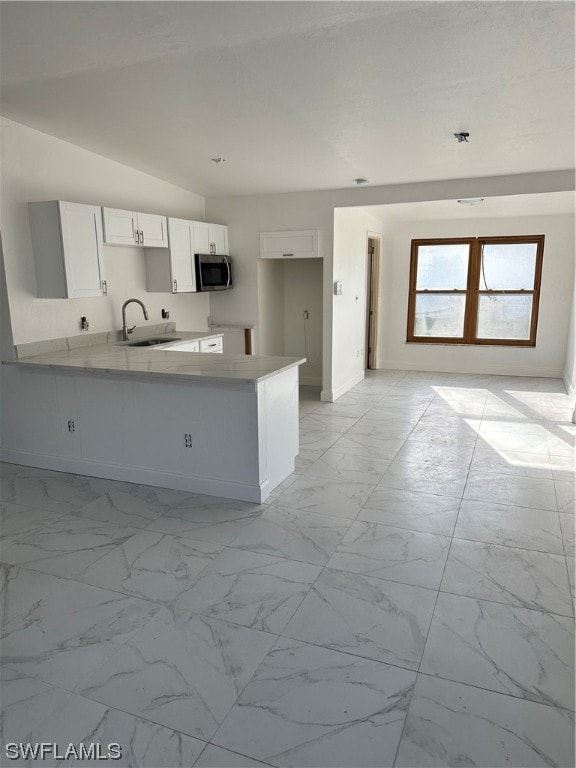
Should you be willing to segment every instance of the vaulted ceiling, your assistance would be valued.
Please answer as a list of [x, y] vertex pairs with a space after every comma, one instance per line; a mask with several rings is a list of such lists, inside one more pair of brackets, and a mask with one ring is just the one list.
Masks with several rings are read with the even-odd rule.
[[[566, 169], [574, 167], [574, 3], [546, 1], [346, 2], [1, 2], [1, 37], [2, 115], [199, 193], [214, 195], [353, 187], [355, 177], [367, 177], [373, 185]], [[457, 144], [453, 132], [469, 131], [470, 143]], [[218, 166], [209, 159], [220, 155], [227, 159]]]

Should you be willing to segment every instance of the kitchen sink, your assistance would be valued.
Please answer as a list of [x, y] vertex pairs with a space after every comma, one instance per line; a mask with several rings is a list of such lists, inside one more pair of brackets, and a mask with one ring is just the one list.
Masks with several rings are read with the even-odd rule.
[[154, 338], [144, 339], [132, 342], [127, 343], [126, 345], [132, 347], [144, 347], [153, 346], [161, 344], [165, 344], [178, 341], [182, 339], [178, 337], [172, 337], [170, 338]]

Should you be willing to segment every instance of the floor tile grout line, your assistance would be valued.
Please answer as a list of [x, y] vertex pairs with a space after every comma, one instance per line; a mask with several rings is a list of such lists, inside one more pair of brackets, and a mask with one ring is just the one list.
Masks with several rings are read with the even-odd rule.
[[[122, 714], [126, 714], [134, 718], [166, 729], [178, 734], [203, 742], [207, 746], [210, 742], [198, 736], [193, 736], [190, 734], [160, 723], [141, 714], [135, 714], [129, 711], [87, 696], [75, 689], [70, 689], [52, 682], [47, 682], [38, 677], [29, 675], [6, 663], [0, 661], [0, 667], [4, 666], [26, 678], [40, 682], [55, 689], [63, 692], [72, 696], [77, 696], [87, 701]], [[52, 710], [36, 724], [35, 729], [39, 728], [54, 711], [56, 707]]]
[[555, 482], [554, 484], [554, 492], [555, 490], [557, 508], [558, 522], [560, 530], [564, 556], [564, 562], [566, 570], [566, 574], [568, 583], [568, 591], [571, 599], [570, 602], [572, 606], [573, 613], [576, 614], [576, 610], [574, 607], [574, 597], [571, 579], [570, 576], [570, 569], [568, 563], [564, 533], [562, 526], [562, 521], [560, 515], [560, 506], [558, 502], [558, 497]]
[[[506, 692], [498, 691], [475, 684], [466, 682], [420, 670], [420, 664], [417, 669], [395, 663], [357, 654], [306, 640], [302, 640], [289, 635], [258, 629], [234, 622], [228, 619], [223, 619], [205, 614], [187, 611], [183, 609], [175, 609], [187, 613], [192, 617], [218, 621], [239, 628], [263, 632], [276, 638], [271, 648], [258, 666], [248, 682], [244, 687], [232, 706], [237, 702], [245, 688], [251, 681], [258, 670], [266, 660], [268, 656], [275, 648], [279, 640], [285, 640], [292, 641], [338, 654], [342, 654], [356, 659], [402, 670], [434, 679], [438, 679], [464, 686], [505, 696], [522, 701], [526, 701], [556, 709], [560, 709], [573, 714], [574, 710], [560, 705], [554, 705]], [[145, 717], [100, 701], [84, 694], [77, 688], [70, 689], [52, 682], [46, 682], [41, 677], [35, 676], [22, 672], [8, 662], [1, 662], [0, 665], [10, 669], [24, 677], [38, 681], [48, 686], [85, 699], [103, 706], [161, 726], [207, 743], [212, 742], [176, 729]], [[119, 652], [120, 648], [112, 654], [113, 655], [95, 670], [79, 685], [83, 685], [88, 682], [90, 678], [106, 664]], [[140, 633], [145, 626], [136, 631], [130, 640]], [[560, 617], [569, 619], [572, 617], [562, 616]], [[433, 619], [432, 615], [430, 627]]]
[[[328, 569], [373, 578], [386, 583], [397, 584], [424, 589], [435, 592], [439, 592], [486, 602], [545, 613], [561, 616], [568, 615], [540, 608], [516, 604], [507, 602], [489, 599], [468, 594], [443, 590], [441, 587], [442, 579], [439, 588], [434, 588], [418, 584], [376, 576], [371, 573], [365, 573], [343, 569], [329, 564], [329, 560], [323, 565], [319, 564], [287, 557], [280, 555], [268, 555], [270, 554], [233, 546], [229, 544], [227, 545], [214, 545], [222, 547], [222, 552], [218, 553], [215, 557], [217, 557], [227, 549], [231, 549], [240, 552], [248, 552], [259, 555], [264, 555], [285, 562], [291, 562], [319, 567], [323, 570]], [[33, 567], [34, 561], [30, 561], [25, 563], [19, 564], [4, 563], [6, 567], [22, 569], [36, 573], [49, 576], [93, 588], [111, 592], [125, 598], [140, 600], [153, 604], [159, 608], [163, 607], [169, 609], [174, 607], [175, 610], [182, 610], [189, 613], [196, 613], [187, 609], [173, 606], [183, 592], [194, 587], [194, 582], [171, 601], [161, 601], [137, 594], [127, 592], [123, 592], [113, 588], [102, 586], [81, 580], [75, 576], [64, 576], [48, 573], [45, 571], [38, 570]], [[450, 538], [450, 542], [449, 553], [451, 550], [453, 540], [462, 541], [468, 541], [488, 546], [503, 547], [531, 552], [565, 558], [562, 554], [542, 552], [538, 550], [531, 550], [518, 547], [500, 544], [495, 544], [452, 536], [441, 534], [417, 531], [413, 531], [410, 529], [399, 529], [402, 530], [407, 530], [414, 533], [422, 533], [443, 538]], [[210, 567], [213, 561], [211, 561], [193, 578], [196, 582], [202, 575], [206, 569]], [[373, 523], [382, 527], [394, 528], [397, 526], [390, 526], [383, 524]], [[447, 555], [443, 572], [444, 573], [448, 559]], [[313, 583], [317, 580], [321, 574], [320, 573]], [[351, 520], [352, 524], [358, 520]], [[17, 618], [13, 617], [10, 622]], [[270, 630], [259, 630], [268, 632]], [[351, 525], [347, 528], [350, 529]], [[336, 554], [337, 550], [333, 553]]]
[[[541, 608], [500, 601], [463, 593], [453, 592], [441, 588], [429, 587], [424, 585], [389, 579], [336, 567], [327, 563], [323, 566], [302, 561], [296, 561], [278, 557], [291, 562], [313, 565], [321, 568], [375, 579], [384, 583], [397, 584], [405, 586], [479, 601], [499, 605], [567, 618], [574, 618], [569, 614], [564, 614]], [[198, 612], [175, 606], [177, 598], [169, 602], [161, 602], [129, 593], [122, 592], [106, 587], [101, 587], [81, 581], [71, 577], [54, 576], [41, 571], [37, 571], [27, 565], [17, 565], [9, 567], [21, 568], [38, 574], [51, 576], [78, 584], [115, 593], [122, 597], [140, 600], [151, 603], [159, 608], [171, 609], [184, 612], [197, 614]], [[229, 619], [224, 619], [206, 614], [200, 614], [206, 617], [253, 629], [271, 634], [275, 633], [235, 622]], [[233, 548], [239, 551], [247, 551], [237, 548]], [[263, 554], [256, 551], [254, 554]], [[318, 579], [320, 575], [314, 581]]]
[[[452, 541], [455, 537], [454, 536], [454, 529], [451, 538]], [[324, 566], [321, 571], [318, 577], [320, 577], [320, 575], [323, 571], [323, 569], [327, 566]], [[437, 590], [437, 601], [438, 599], [438, 595], [441, 590]], [[478, 442], [478, 436], [476, 439], [476, 445]], [[406, 375], [405, 373], [403, 378], [406, 378], [407, 374]], [[393, 582], [396, 583], [402, 583], [400, 582]], [[468, 685], [464, 683], [463, 685]], [[419, 673], [422, 674], [426, 674], [424, 673]], [[446, 568], [446, 564], [445, 562], [445, 566]], [[472, 599], [476, 599], [478, 598], [474, 598]], [[357, 514], [356, 519], [358, 516]], [[458, 519], [458, 518], [459, 517], [455, 518]], [[472, 686], [471, 686], [469, 687], [474, 687]], [[353, 522], [352, 520], [351, 523]], [[359, 512], [358, 514], [360, 514]], [[222, 621], [224, 621], [223, 619]], [[505, 693], [504, 695], [506, 695]]]

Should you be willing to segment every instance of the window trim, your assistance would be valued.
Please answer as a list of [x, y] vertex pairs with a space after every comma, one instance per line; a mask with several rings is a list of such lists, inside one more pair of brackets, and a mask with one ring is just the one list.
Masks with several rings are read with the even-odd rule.
[[[513, 236], [450, 238], [435, 238], [413, 239], [411, 243], [411, 253], [409, 287], [407, 329], [406, 343], [455, 344], [459, 345], [531, 347], [536, 346], [544, 244], [545, 235], [521, 235]], [[482, 245], [492, 243], [535, 243], [537, 246], [533, 290], [500, 290], [488, 291], [480, 289], [480, 258], [482, 251]], [[476, 333], [478, 319], [479, 297], [485, 294], [512, 295], [532, 295], [532, 308], [529, 339], [505, 339], [477, 338]], [[467, 244], [469, 248], [467, 284], [466, 289], [417, 291], [416, 287], [417, 275], [418, 250], [421, 245], [443, 245], [446, 244]], [[423, 293], [434, 294], [465, 295], [465, 311], [463, 333], [462, 337], [450, 337], [414, 336], [416, 296]]]

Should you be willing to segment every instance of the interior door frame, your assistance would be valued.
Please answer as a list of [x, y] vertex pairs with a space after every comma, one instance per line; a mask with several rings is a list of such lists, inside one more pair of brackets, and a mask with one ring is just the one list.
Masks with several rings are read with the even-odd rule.
[[[365, 368], [373, 370], [378, 368], [378, 335], [379, 313], [380, 272], [381, 250], [381, 234], [368, 231], [366, 244], [367, 266], [366, 336]], [[374, 247], [373, 253], [371, 249], [372, 243]]]

